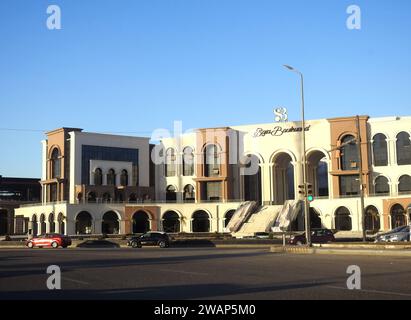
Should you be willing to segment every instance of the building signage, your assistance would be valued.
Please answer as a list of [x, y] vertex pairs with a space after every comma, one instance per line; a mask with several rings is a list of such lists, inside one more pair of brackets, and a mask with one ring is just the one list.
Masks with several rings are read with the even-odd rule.
[[[253, 137], [255, 138], [269, 136], [281, 136], [286, 133], [291, 133], [302, 132], [302, 127], [295, 127], [293, 126], [289, 128], [284, 128], [280, 126], [277, 126], [272, 129], [265, 129], [259, 128], [253, 133]], [[304, 128], [306, 132], [310, 130], [311, 126], [311, 125], [308, 126]]]

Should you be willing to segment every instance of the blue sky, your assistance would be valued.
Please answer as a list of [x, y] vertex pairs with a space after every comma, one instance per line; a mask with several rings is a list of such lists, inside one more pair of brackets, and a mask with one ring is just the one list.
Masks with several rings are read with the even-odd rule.
[[[282, 64], [292, 64], [305, 74], [307, 118], [312, 119], [361, 114], [373, 116], [410, 115], [411, 81], [411, 0], [382, 1], [306, 0], [67, 0], [1, 0], [0, 5], [0, 151], [0, 176], [41, 177], [41, 141], [44, 137], [42, 131], [65, 126], [100, 132], [132, 132], [136, 135], [150, 136], [155, 128], [172, 128], [173, 120], [182, 120], [185, 129], [191, 128], [273, 122], [272, 107], [287, 106], [291, 120], [299, 118], [298, 76], [282, 68]], [[47, 5], [58, 4], [62, 12], [62, 30], [49, 31], [46, 27]], [[346, 29], [347, 7], [352, 4], [360, 6], [362, 13], [362, 30], [354, 31]], [[40, 131], [11, 131], [3, 129], [19, 129]]]

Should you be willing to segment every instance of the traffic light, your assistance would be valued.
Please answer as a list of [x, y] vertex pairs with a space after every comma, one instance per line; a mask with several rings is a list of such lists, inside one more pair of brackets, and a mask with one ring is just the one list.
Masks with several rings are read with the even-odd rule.
[[306, 196], [305, 193], [305, 186], [303, 185], [298, 185], [299, 193], [300, 194], [304, 196], [304, 197]]
[[310, 202], [314, 201], [313, 188], [312, 184], [308, 183], [307, 184], [307, 200]]

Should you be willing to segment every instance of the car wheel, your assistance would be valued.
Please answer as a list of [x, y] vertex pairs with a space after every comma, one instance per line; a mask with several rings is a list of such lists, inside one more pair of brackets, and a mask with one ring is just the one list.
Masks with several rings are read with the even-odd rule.
[[33, 248], [34, 246], [32, 242], [30, 242], [27, 244], [28, 248]]
[[166, 248], [167, 245], [165, 241], [160, 241], [159, 243], [159, 247], [162, 248]]
[[141, 248], [141, 246], [138, 242], [134, 241], [131, 243], [132, 248]]
[[52, 242], [51, 246], [53, 247], [51, 248], [58, 248], [58, 246], [59, 246], [57, 242]]
[[67, 245], [61, 247], [64, 248], [64, 249], [68, 247]]

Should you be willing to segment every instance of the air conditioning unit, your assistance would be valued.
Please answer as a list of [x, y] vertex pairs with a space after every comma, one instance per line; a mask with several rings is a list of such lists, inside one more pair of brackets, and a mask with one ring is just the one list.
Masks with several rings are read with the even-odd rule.
[[357, 168], [358, 167], [358, 163], [355, 161], [351, 161], [350, 165], [352, 169], [353, 168]]
[[218, 168], [214, 168], [213, 171], [214, 174], [219, 174], [219, 169]]

